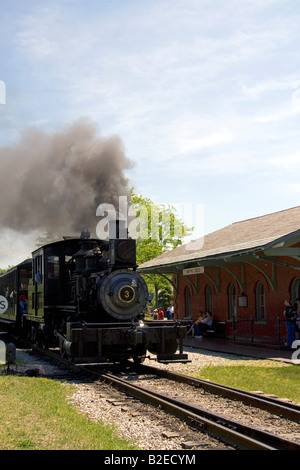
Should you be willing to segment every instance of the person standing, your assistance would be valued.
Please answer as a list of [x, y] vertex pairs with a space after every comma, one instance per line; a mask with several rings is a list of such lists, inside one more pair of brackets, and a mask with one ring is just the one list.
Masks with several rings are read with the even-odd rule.
[[171, 302], [168, 308], [167, 307], [166, 313], [165, 315], [168, 320], [171, 320], [173, 318], [174, 312], [174, 308], [172, 303]]
[[27, 313], [27, 309], [28, 305], [26, 297], [24, 293], [20, 295], [19, 299], [20, 313]]
[[287, 340], [286, 345], [290, 348], [295, 340], [295, 335], [296, 317], [296, 313], [292, 305], [292, 301], [286, 300], [284, 302], [284, 309], [283, 314], [285, 318], [286, 322], [287, 336]]
[[158, 310], [158, 318], [159, 320], [163, 320], [164, 318], [164, 313], [162, 309], [160, 307]]

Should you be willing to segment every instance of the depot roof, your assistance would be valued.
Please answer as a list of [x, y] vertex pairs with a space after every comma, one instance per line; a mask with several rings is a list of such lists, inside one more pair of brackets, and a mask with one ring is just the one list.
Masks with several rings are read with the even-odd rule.
[[290, 256], [293, 260], [293, 264], [299, 265], [300, 255], [300, 248], [290, 248], [300, 241], [300, 206], [234, 223], [194, 241], [178, 247], [159, 256], [143, 264], [138, 268], [141, 273], [152, 273], [177, 272], [181, 270], [198, 266], [213, 266], [232, 261], [237, 262], [246, 262], [249, 256], [269, 260], [273, 257], [282, 256]]

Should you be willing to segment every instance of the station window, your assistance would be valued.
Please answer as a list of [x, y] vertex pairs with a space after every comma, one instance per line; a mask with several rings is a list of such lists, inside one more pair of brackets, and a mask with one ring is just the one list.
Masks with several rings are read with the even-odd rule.
[[294, 303], [296, 299], [296, 298], [300, 298], [300, 278], [295, 278], [292, 284], [291, 293], [291, 298]]

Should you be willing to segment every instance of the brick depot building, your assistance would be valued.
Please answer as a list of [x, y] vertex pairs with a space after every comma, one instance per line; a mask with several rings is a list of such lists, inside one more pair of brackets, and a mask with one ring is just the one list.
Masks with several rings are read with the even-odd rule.
[[300, 206], [290, 209], [235, 223], [207, 235], [202, 239], [193, 241], [163, 254], [139, 267], [141, 274], [173, 274], [174, 299], [175, 317], [179, 319], [189, 318], [196, 319], [200, 311], [212, 311], [215, 322], [222, 322], [226, 337], [239, 340], [269, 344], [281, 344], [285, 342], [286, 330], [283, 314], [284, 300], [300, 298]]

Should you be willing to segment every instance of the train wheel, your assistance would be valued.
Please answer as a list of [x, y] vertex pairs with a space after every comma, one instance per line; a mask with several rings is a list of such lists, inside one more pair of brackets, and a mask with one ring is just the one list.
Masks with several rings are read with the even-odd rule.
[[145, 358], [146, 357], [135, 356], [134, 358], [133, 356], [134, 365], [137, 366], [141, 365], [144, 362]]
[[63, 341], [61, 341], [59, 342], [60, 356], [63, 358], [67, 358], [67, 356], [66, 352], [64, 348]]
[[59, 344], [60, 356], [64, 359], [68, 360], [70, 362], [74, 362], [74, 357], [69, 355], [66, 351], [64, 347], [64, 340], [63, 342], [60, 338], [59, 340]]
[[136, 350], [133, 355], [132, 358], [134, 362], [135, 366], [137, 366], [144, 362], [146, 353], [146, 348], [144, 347], [140, 348], [138, 349], [140, 350]]
[[49, 348], [49, 341], [47, 337], [42, 337], [40, 342], [41, 344], [41, 348], [44, 350], [48, 350]]

